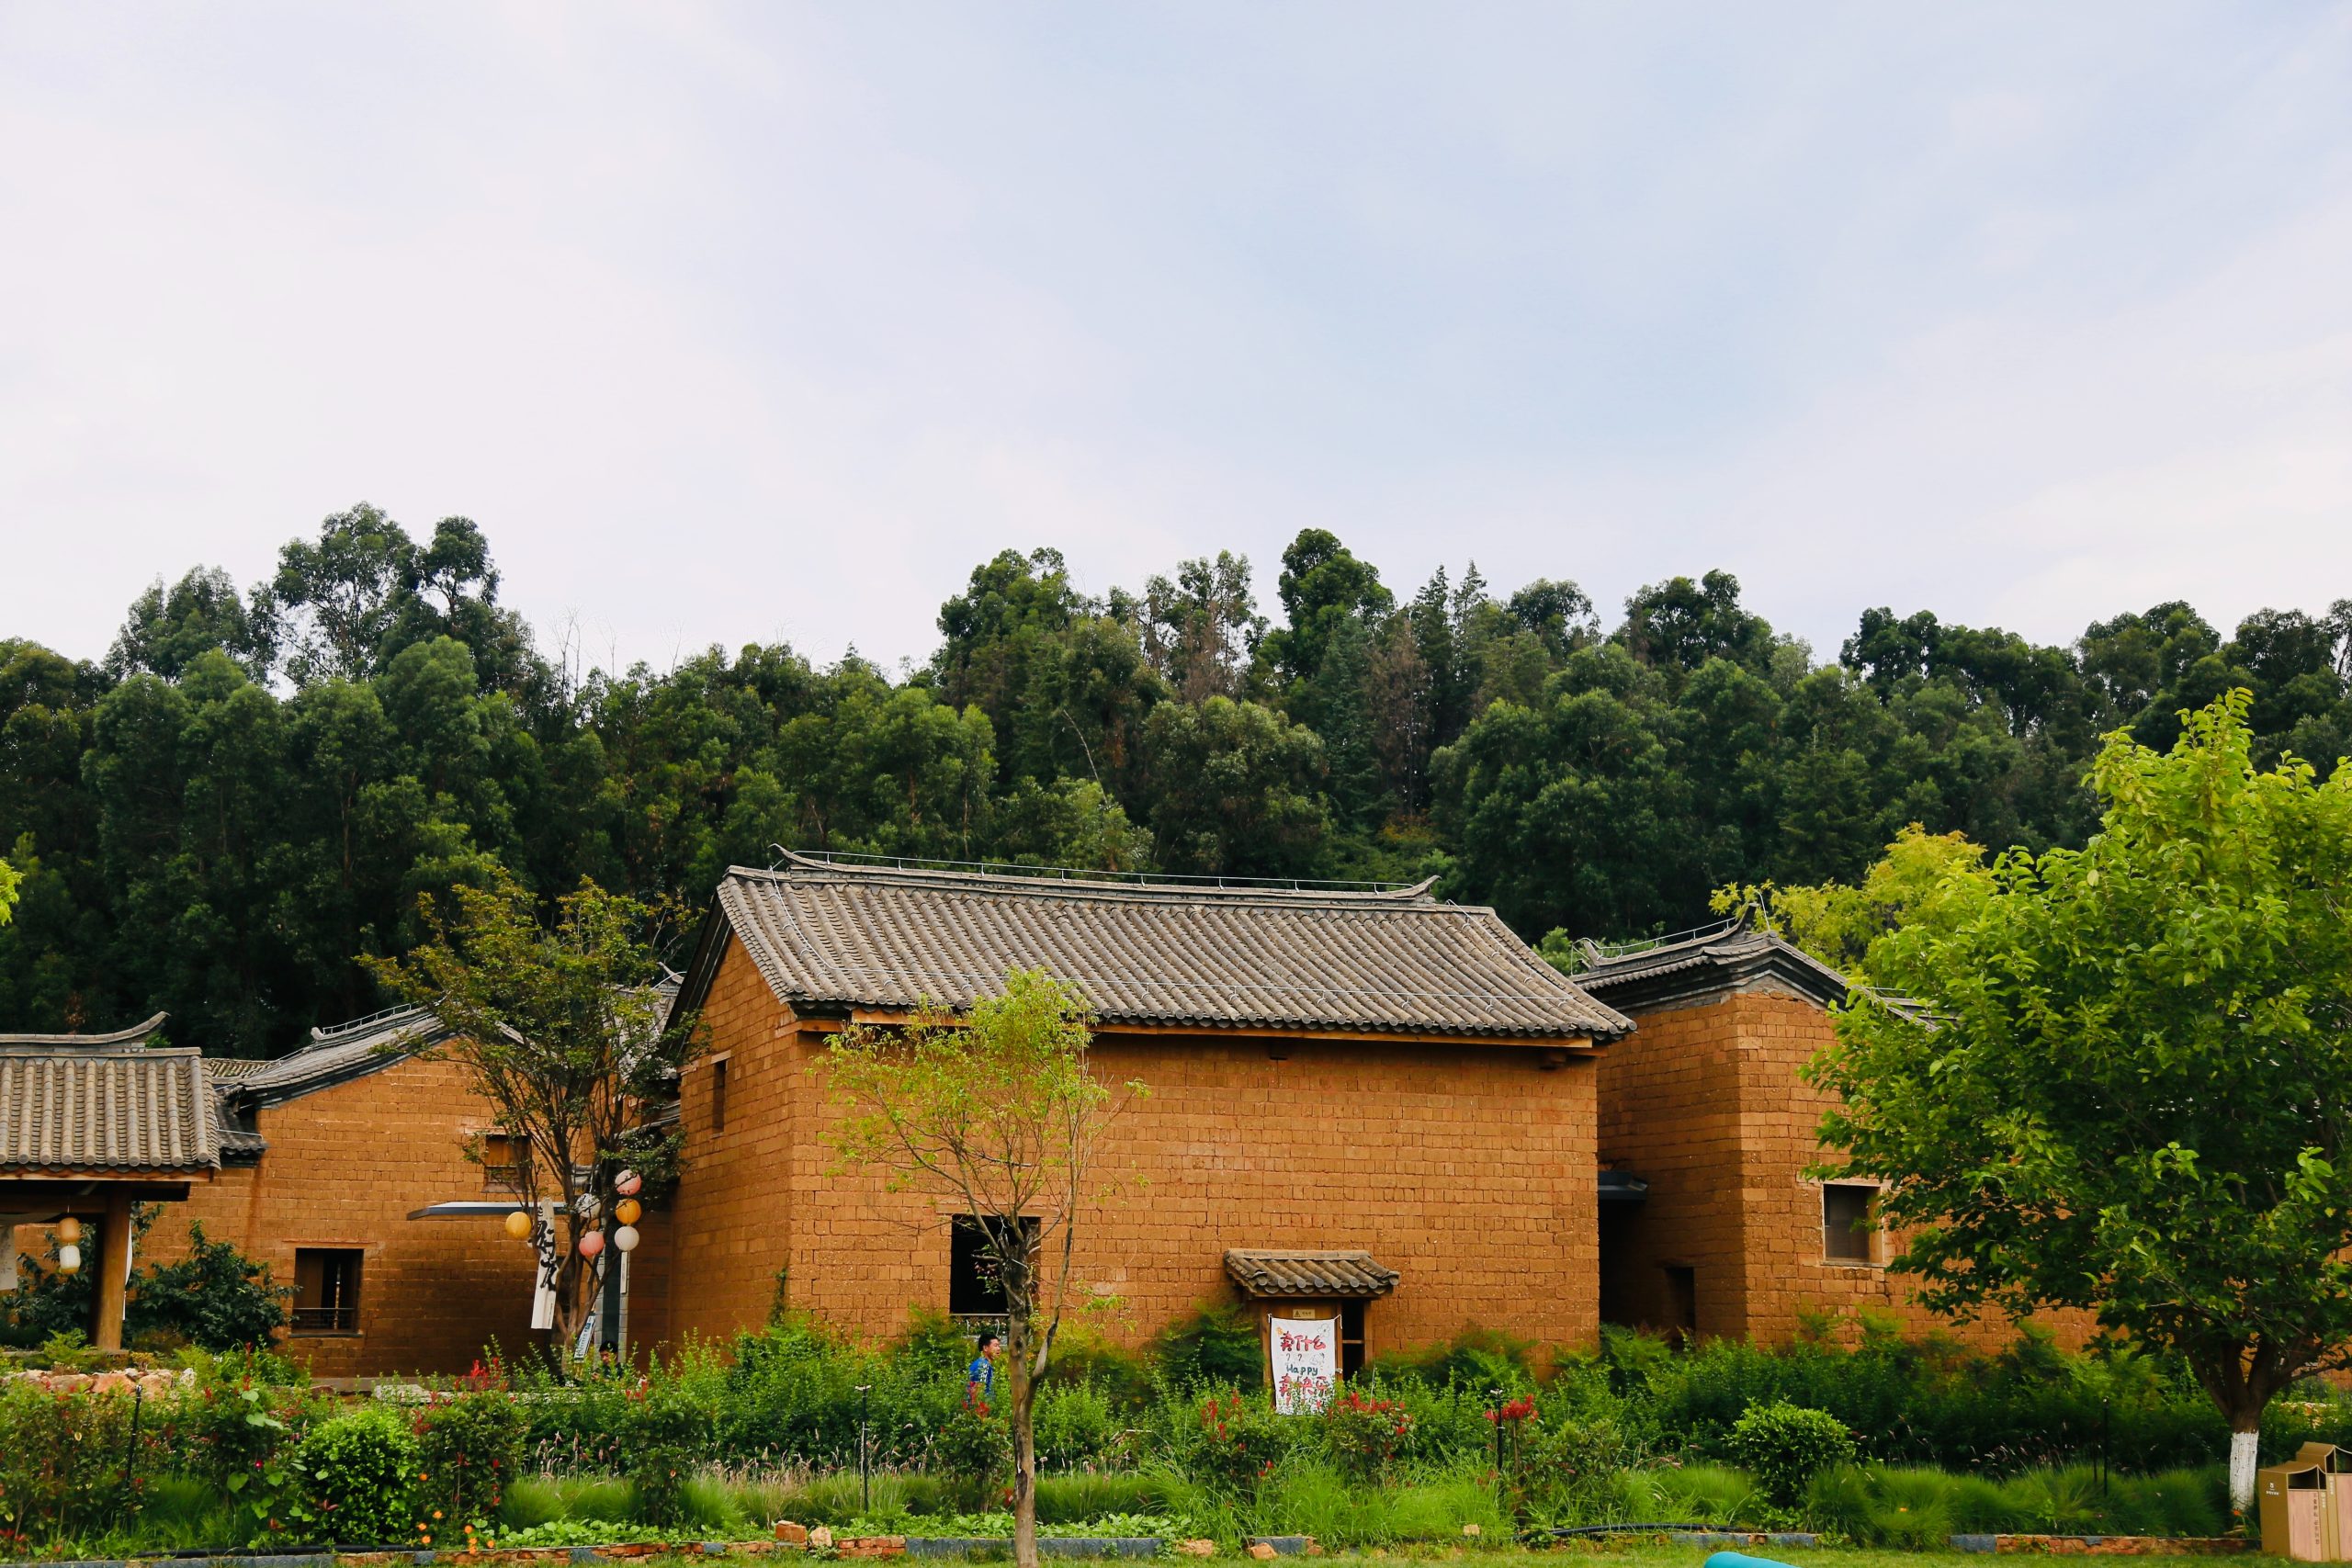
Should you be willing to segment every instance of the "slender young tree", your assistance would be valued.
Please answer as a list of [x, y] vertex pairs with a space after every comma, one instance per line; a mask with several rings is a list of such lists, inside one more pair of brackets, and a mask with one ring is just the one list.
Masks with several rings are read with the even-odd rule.
[[428, 939], [403, 958], [363, 960], [390, 991], [433, 1010], [452, 1036], [427, 1053], [458, 1063], [528, 1155], [516, 1162], [520, 1202], [537, 1213], [544, 1198], [558, 1202], [555, 1348], [560, 1359], [583, 1323], [594, 1272], [578, 1244], [614, 1204], [613, 1180], [629, 1168], [656, 1186], [674, 1176], [679, 1138], [646, 1129], [645, 1109], [673, 1090], [675, 1073], [697, 1050], [702, 1034], [694, 1015], [663, 1019], [657, 951], [671, 911], [601, 889], [589, 880], [557, 901], [548, 919], [521, 885], [501, 870], [488, 887], [459, 886], [445, 900], [419, 899]]
[[1844, 1100], [1824, 1122], [1824, 1145], [1851, 1152], [1844, 1171], [1883, 1179], [1880, 1218], [1905, 1235], [1895, 1268], [1917, 1276], [1921, 1301], [1936, 1310], [2086, 1308], [2108, 1332], [2181, 1356], [2230, 1423], [2232, 1505], [2250, 1506], [2260, 1419], [2268, 1402], [2301, 1376], [2346, 1364], [2352, 1334], [2352, 770], [2339, 766], [2327, 784], [2291, 756], [2269, 771], [2256, 767], [2244, 690], [2191, 715], [2169, 755], [2111, 735], [2091, 774], [2105, 808], [2100, 829], [2082, 851], [2009, 852], [1988, 868], [1958, 852], [1895, 931], [1871, 944], [1865, 968], [1879, 991], [1858, 989], [1811, 1075]]
[[889, 1189], [952, 1199], [978, 1225], [983, 1258], [1000, 1278], [1007, 1309], [1005, 1404], [1013, 1442], [1014, 1552], [1019, 1568], [1036, 1568], [1035, 1405], [1070, 1298], [1074, 1237], [1106, 1194], [1094, 1170], [1099, 1139], [1125, 1102], [1147, 1092], [1138, 1082], [1114, 1091], [1089, 1070], [1090, 1031], [1082, 1000], [1073, 988], [1037, 971], [1013, 971], [1001, 995], [978, 1001], [962, 1019], [928, 1008], [903, 1028], [854, 1026], [841, 1032], [827, 1055], [830, 1091], [838, 1114], [829, 1136], [842, 1165], [881, 1168]]

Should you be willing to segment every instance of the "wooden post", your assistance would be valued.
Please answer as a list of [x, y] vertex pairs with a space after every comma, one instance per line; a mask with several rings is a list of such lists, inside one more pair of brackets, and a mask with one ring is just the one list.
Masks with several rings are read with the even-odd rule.
[[91, 1345], [102, 1350], [122, 1349], [124, 1319], [127, 1304], [127, 1280], [131, 1236], [131, 1201], [128, 1191], [119, 1187], [108, 1192], [100, 1237], [95, 1285]]

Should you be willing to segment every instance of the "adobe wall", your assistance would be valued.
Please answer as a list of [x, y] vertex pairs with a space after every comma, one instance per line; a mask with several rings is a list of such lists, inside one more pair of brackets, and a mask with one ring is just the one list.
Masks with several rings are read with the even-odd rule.
[[1647, 1180], [1648, 1197], [1639, 1205], [1611, 1205], [1602, 1221], [1611, 1247], [1604, 1307], [1609, 1320], [1667, 1329], [1676, 1327], [1664, 1270], [1672, 1266], [1694, 1270], [1697, 1333], [1708, 1337], [1737, 1337], [1748, 1331], [1744, 1213], [1739, 1185], [1726, 1179], [1743, 1159], [1741, 1043], [1736, 1019], [1724, 1008], [1684, 1008], [1639, 1015], [1635, 1032], [1610, 1043], [1596, 1065], [1600, 1163]]
[[[1663, 1324], [1662, 1269], [1668, 1262], [1696, 1266], [1701, 1335], [1751, 1337], [1764, 1345], [1784, 1344], [1798, 1333], [1802, 1314], [1864, 1311], [1894, 1316], [1907, 1335], [1938, 1332], [1988, 1349], [2007, 1345], [2016, 1336], [2013, 1321], [1996, 1314], [1972, 1325], [1935, 1315], [1912, 1302], [1907, 1282], [1883, 1267], [1901, 1248], [1898, 1236], [1872, 1235], [1871, 1263], [1832, 1262], [1826, 1253], [1820, 1187], [1804, 1173], [1819, 1156], [1818, 1124], [1835, 1097], [1804, 1082], [1800, 1070], [1835, 1035], [1828, 1013], [1810, 998], [1757, 989], [1706, 1001], [1635, 1012], [1636, 1033], [1612, 1045], [1601, 1064], [1601, 1156], [1652, 1181], [1649, 1200], [1626, 1229], [1623, 1321]], [[2041, 1314], [2064, 1344], [2080, 1344], [2091, 1331], [2087, 1314]]]
[[528, 1247], [507, 1237], [496, 1217], [410, 1222], [407, 1213], [437, 1201], [485, 1198], [483, 1170], [463, 1156], [466, 1137], [496, 1125], [497, 1118], [452, 1062], [412, 1059], [260, 1111], [259, 1129], [270, 1145], [256, 1168], [229, 1168], [185, 1203], [167, 1204], [140, 1250], [141, 1263], [186, 1256], [189, 1220], [202, 1220], [208, 1236], [229, 1240], [268, 1267], [277, 1284], [293, 1284], [297, 1247], [355, 1247], [364, 1252], [356, 1335], [289, 1335], [280, 1348], [323, 1377], [399, 1372], [462, 1372], [493, 1336], [511, 1351], [527, 1345], [532, 1260]]
[[[1106, 1335], [1137, 1340], [1204, 1303], [1234, 1298], [1221, 1263], [1227, 1247], [1365, 1248], [1405, 1278], [1365, 1314], [1369, 1352], [1446, 1338], [1471, 1323], [1548, 1344], [1589, 1345], [1599, 1329], [1594, 1065], [1581, 1054], [1549, 1068], [1540, 1049], [1472, 1044], [1399, 1044], [1105, 1032], [1095, 1042], [1096, 1072], [1111, 1083], [1142, 1080], [1151, 1091], [1120, 1114], [1100, 1147], [1100, 1171], [1123, 1190], [1079, 1236], [1076, 1267]], [[673, 1334], [720, 1335], [763, 1319], [785, 1269], [788, 1303], [870, 1335], [903, 1325], [910, 1306], [945, 1307], [952, 1202], [886, 1190], [876, 1171], [833, 1172], [820, 1060], [825, 1033], [791, 1019], [736, 943], [723, 958], [704, 1010], [710, 1053], [685, 1073], [681, 1100], [691, 1160], [677, 1198], [677, 1290], [669, 1314]], [[711, 1132], [712, 1061], [729, 1060], [727, 1130]]]

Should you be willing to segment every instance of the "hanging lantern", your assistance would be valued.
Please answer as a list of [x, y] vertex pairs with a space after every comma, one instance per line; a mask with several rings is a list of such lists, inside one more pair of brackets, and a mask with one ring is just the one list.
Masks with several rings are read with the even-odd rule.
[[598, 1215], [602, 1205], [594, 1192], [582, 1192], [575, 1200], [573, 1205], [574, 1212], [583, 1218], [594, 1219]]
[[615, 1232], [613, 1237], [613, 1246], [623, 1254], [631, 1253], [638, 1246], [640, 1239], [639, 1234], [634, 1226], [625, 1224]]
[[62, 1245], [71, 1246], [78, 1243], [83, 1237], [83, 1227], [77, 1218], [69, 1215], [61, 1219], [54, 1228], [55, 1238]]
[[513, 1239], [518, 1241], [528, 1240], [534, 1227], [533, 1218], [527, 1211], [516, 1209], [504, 1217], [503, 1225], [506, 1234]]
[[641, 1216], [642, 1207], [635, 1198], [623, 1198], [615, 1207], [615, 1215], [623, 1226], [634, 1226]]
[[604, 1249], [605, 1239], [603, 1231], [592, 1230], [582, 1235], [578, 1244], [578, 1249], [582, 1258], [593, 1258], [598, 1256]]
[[74, 1243], [68, 1242], [62, 1245], [59, 1251], [59, 1269], [61, 1272], [69, 1275], [78, 1271], [82, 1264], [80, 1247]]
[[616, 1192], [625, 1197], [632, 1197], [640, 1191], [643, 1184], [641, 1177], [632, 1169], [623, 1169], [616, 1179], [615, 1187]]

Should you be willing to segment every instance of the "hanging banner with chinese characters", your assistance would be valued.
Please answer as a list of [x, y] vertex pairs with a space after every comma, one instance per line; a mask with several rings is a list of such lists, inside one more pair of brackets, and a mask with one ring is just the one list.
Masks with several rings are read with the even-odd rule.
[[1268, 1318], [1272, 1382], [1276, 1414], [1310, 1414], [1321, 1411], [1329, 1400], [1338, 1375], [1338, 1319]]

